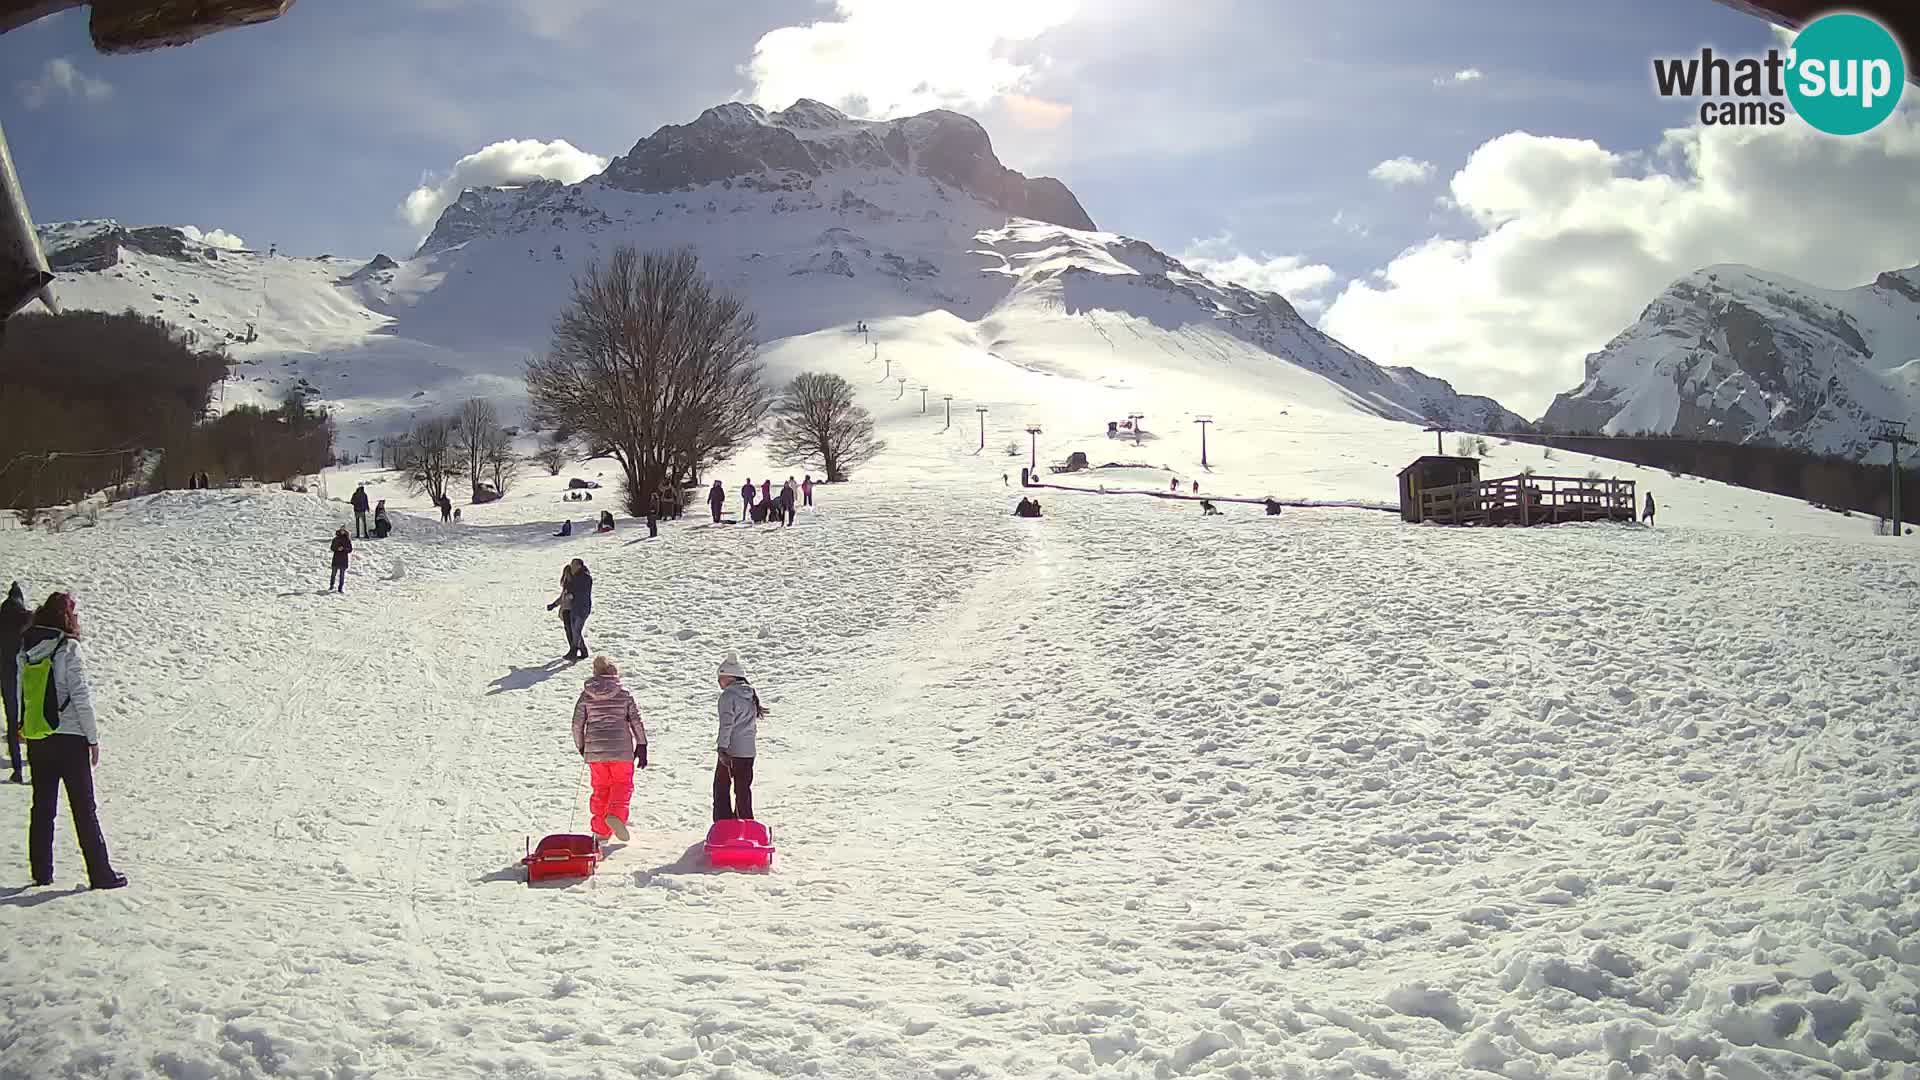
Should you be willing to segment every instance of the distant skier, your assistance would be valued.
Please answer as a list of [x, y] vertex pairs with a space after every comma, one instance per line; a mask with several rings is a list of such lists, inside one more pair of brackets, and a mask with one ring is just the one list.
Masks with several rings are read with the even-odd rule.
[[1191, 493], [1195, 495], [1199, 494], [1200, 487], [1196, 479], [1192, 482], [1191, 489]]
[[1645, 524], [1651, 525], [1654, 521], [1656, 509], [1655, 501], [1650, 491], [1646, 495], [1643, 517], [1642, 520]]
[[790, 476], [783, 486], [780, 497], [780, 506], [784, 516], [784, 526], [790, 526], [794, 523], [798, 493], [797, 482]]
[[113, 870], [97, 813], [92, 771], [99, 758], [97, 723], [90, 686], [78, 644], [80, 629], [76, 605], [70, 594], [56, 592], [34, 613], [32, 627], [23, 634], [19, 656], [22, 726], [32, 778], [29, 842], [30, 867], [34, 885], [45, 886], [53, 882], [53, 835], [60, 789], [65, 786], [75, 832], [93, 890], [126, 887], [128, 879]]
[[802, 481], [801, 489], [803, 498], [803, 505], [807, 507], [813, 507], [813, 491], [814, 485], [809, 472]]
[[13, 582], [0, 609], [0, 698], [4, 698], [4, 710], [8, 751], [11, 767], [9, 783], [24, 784], [20, 728], [19, 689], [17, 659], [22, 637], [32, 620], [32, 612], [25, 602], [22, 587], [18, 582]]
[[589, 769], [591, 788], [589, 804], [591, 832], [602, 842], [610, 835], [624, 842], [631, 838], [628, 825], [635, 769], [647, 767], [646, 730], [632, 694], [621, 683], [617, 666], [605, 655], [593, 659], [593, 671], [576, 701], [572, 721], [573, 742]]
[[742, 522], [749, 520], [756, 489], [749, 478], [744, 484], [741, 491], [743, 501]]
[[1171, 482], [1170, 487], [1170, 491], [1177, 494], [1179, 490], [1179, 483], [1176, 476]]
[[374, 511], [374, 538], [385, 539], [391, 532], [393, 527], [387, 512], [384, 500], [380, 500], [376, 505]]
[[712, 520], [714, 524], [720, 523], [723, 509], [726, 499], [726, 493], [722, 482], [716, 478], [709, 492], [707, 500], [710, 507]]
[[717, 761], [713, 785], [713, 820], [753, 820], [752, 785], [756, 748], [757, 720], [767, 713], [734, 653], [729, 652], [719, 666], [717, 678], [721, 690], [718, 705]]
[[340, 527], [332, 539], [331, 546], [332, 558], [328, 590], [344, 593], [344, 583], [349, 564], [349, 556], [353, 549], [346, 527]]
[[368, 524], [369, 499], [364, 484], [359, 484], [350, 500], [355, 517], [355, 527], [354, 538], [363, 539], [367, 537]]

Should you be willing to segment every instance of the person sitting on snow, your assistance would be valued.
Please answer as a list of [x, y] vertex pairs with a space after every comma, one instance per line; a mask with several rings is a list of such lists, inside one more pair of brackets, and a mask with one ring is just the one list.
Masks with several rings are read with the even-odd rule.
[[612, 836], [624, 842], [630, 839], [628, 824], [635, 769], [648, 766], [646, 731], [633, 696], [621, 683], [619, 668], [605, 655], [594, 657], [593, 670], [575, 704], [572, 722], [573, 742], [589, 768], [591, 791], [589, 803], [590, 829], [599, 842]]
[[610, 511], [602, 510], [600, 516], [599, 521], [596, 531], [600, 533], [610, 532], [615, 530], [615, 523]]
[[385, 539], [393, 529], [392, 523], [389, 517], [384, 500], [380, 500], [376, 505], [374, 513], [374, 536], [378, 539]]
[[556, 537], [567, 537], [572, 535], [572, 528], [570, 519], [563, 521], [561, 526], [557, 532], [553, 535]]

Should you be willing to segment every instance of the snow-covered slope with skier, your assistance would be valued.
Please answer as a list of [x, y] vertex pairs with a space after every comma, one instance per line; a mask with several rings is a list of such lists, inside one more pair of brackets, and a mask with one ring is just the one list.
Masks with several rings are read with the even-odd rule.
[[1645, 310], [1639, 320], [1587, 359], [1584, 385], [1558, 397], [1540, 422], [1555, 430], [1667, 434], [1734, 441], [1758, 441], [1848, 456], [1866, 454], [1875, 420], [1920, 420], [1913, 361], [1920, 359], [1920, 266], [1881, 274], [1874, 282], [1848, 290], [1821, 289], [1788, 277], [1730, 264], [1699, 269], [1673, 284]]
[[402, 427], [411, 416], [480, 393], [516, 401], [524, 358], [542, 348], [574, 275], [618, 246], [695, 246], [709, 275], [749, 299], [770, 354], [813, 365], [785, 344], [792, 338], [865, 322], [940, 348], [919, 353], [912, 378], [930, 384], [986, 355], [1009, 383], [1034, 370], [1058, 377], [1033, 419], [1103, 388], [1126, 386], [1137, 404], [1206, 396], [1202, 383], [1225, 379], [1248, 396], [1210, 405], [1222, 414], [1273, 415], [1293, 407], [1477, 429], [1525, 426], [1517, 415], [1406, 368], [1380, 367], [1316, 330], [1280, 296], [1211, 281], [1141, 241], [1098, 230], [1063, 184], [1026, 178], [1001, 166], [977, 123], [946, 111], [883, 124], [859, 121], [814, 102], [779, 112], [728, 104], [642, 140], [601, 175], [571, 186], [554, 182], [464, 192], [410, 259], [289, 258], [182, 243], [167, 251], [116, 225], [49, 226], [42, 235], [62, 273], [53, 288], [63, 305], [152, 311], [232, 345], [240, 400], [309, 387], [343, 419], [343, 441], [362, 440]]

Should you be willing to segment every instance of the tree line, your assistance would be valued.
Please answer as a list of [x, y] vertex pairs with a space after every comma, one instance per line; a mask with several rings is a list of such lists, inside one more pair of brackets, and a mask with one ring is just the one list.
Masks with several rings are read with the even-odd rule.
[[10, 320], [0, 350], [6, 392], [0, 394], [0, 500], [18, 512], [75, 501], [99, 490], [186, 487], [191, 476], [204, 472], [217, 479], [247, 477], [272, 482], [316, 471], [331, 461], [332, 420], [296, 397], [276, 408], [241, 407], [208, 420], [214, 388], [226, 377], [229, 362], [223, 350], [198, 348], [195, 337], [155, 317], [128, 312], [23, 313]]
[[[1747, 488], [1788, 496], [1819, 506], [1885, 517], [1890, 513], [1892, 476], [1889, 465], [1870, 465], [1853, 459], [1766, 444], [1727, 442], [1661, 435], [1607, 436], [1594, 433], [1508, 434], [1508, 438], [1670, 471], [1673, 475], [1694, 475]], [[1902, 517], [1908, 522], [1920, 523], [1920, 469], [1902, 468]]]

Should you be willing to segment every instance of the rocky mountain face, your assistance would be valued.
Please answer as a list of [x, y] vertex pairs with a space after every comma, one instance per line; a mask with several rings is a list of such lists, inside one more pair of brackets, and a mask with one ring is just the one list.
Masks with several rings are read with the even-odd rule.
[[184, 261], [195, 260], [218, 261], [219, 248], [190, 239], [180, 228], [162, 226], [131, 228], [109, 220], [57, 223], [39, 230], [41, 244], [50, 268], [55, 274], [106, 270], [119, 264], [123, 250], [132, 249], [167, 258]]
[[859, 121], [821, 102], [803, 99], [784, 111], [769, 112], [753, 104], [731, 103], [711, 108], [690, 124], [665, 126], [613, 161], [599, 180], [609, 186], [633, 192], [666, 193], [717, 183], [743, 182], [792, 189], [833, 170], [882, 170], [924, 176], [965, 192], [1010, 215], [1091, 231], [1095, 224], [1064, 184], [1053, 178], [1029, 178], [1000, 164], [985, 130], [972, 118], [941, 109], [889, 122]]
[[1877, 420], [1914, 420], [1917, 409], [1913, 361], [1920, 358], [1920, 266], [1880, 274], [1873, 283], [1849, 290], [1828, 290], [1744, 266], [1708, 266], [1674, 283], [1647, 307], [1637, 321], [1586, 360], [1583, 385], [1556, 398], [1540, 423], [1555, 430], [1627, 434], [1650, 433], [1764, 443], [1855, 457], [1871, 450], [1870, 433]]

